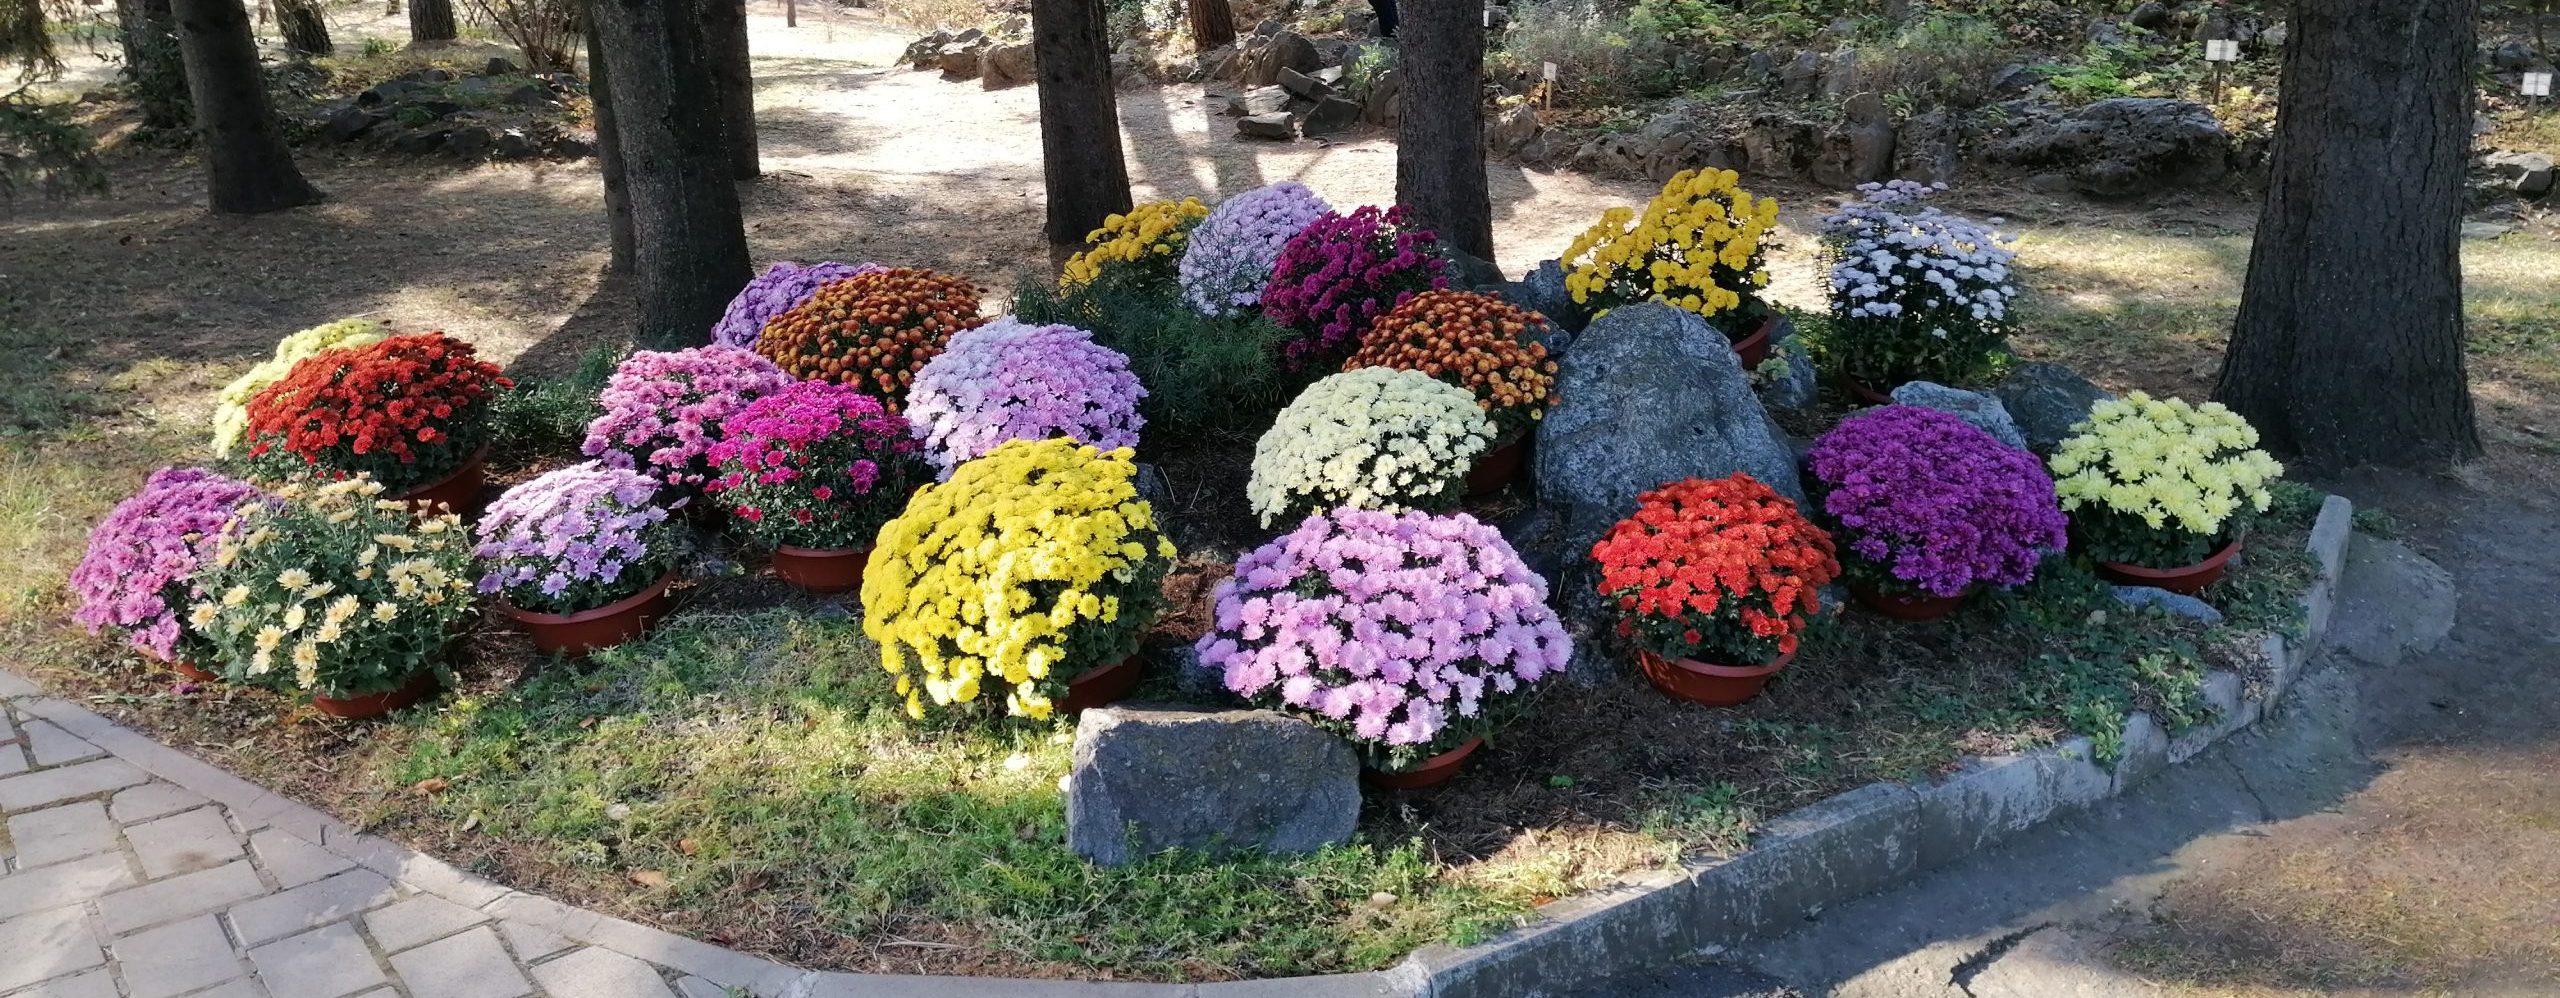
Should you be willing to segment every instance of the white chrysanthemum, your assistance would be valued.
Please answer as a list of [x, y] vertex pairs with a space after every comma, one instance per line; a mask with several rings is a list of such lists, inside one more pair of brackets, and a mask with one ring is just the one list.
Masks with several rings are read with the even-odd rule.
[[1363, 368], [1320, 379], [1283, 410], [1257, 445], [1247, 488], [1247, 501], [1267, 526], [1281, 517], [1346, 506], [1392, 512], [1436, 505], [1453, 498], [1475, 459], [1491, 447], [1495, 431], [1470, 392], [1415, 371]]

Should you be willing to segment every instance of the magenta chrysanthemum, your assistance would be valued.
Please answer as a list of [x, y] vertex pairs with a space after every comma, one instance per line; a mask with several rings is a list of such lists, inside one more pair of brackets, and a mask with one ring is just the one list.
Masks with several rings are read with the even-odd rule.
[[707, 453], [717, 437], [720, 422], [752, 401], [790, 385], [793, 380], [770, 361], [739, 346], [714, 345], [669, 352], [641, 351], [621, 362], [599, 398], [605, 413], [590, 424], [581, 450], [611, 468], [636, 470], [667, 486], [700, 486], [712, 469]]
[[1448, 287], [1447, 264], [1432, 230], [1406, 228], [1406, 211], [1401, 205], [1383, 211], [1368, 205], [1346, 215], [1328, 212], [1305, 227], [1283, 248], [1261, 302], [1269, 319], [1300, 334], [1282, 344], [1282, 359], [1293, 368], [1337, 366], [1355, 350], [1376, 319], [1421, 292]]
[[708, 454], [720, 471], [706, 485], [708, 491], [746, 525], [746, 531], [765, 543], [831, 549], [868, 547], [881, 525], [897, 515], [925, 475], [918, 444], [905, 417], [888, 413], [879, 400], [851, 386], [824, 381], [802, 381], [757, 400], [722, 422], [721, 437]]

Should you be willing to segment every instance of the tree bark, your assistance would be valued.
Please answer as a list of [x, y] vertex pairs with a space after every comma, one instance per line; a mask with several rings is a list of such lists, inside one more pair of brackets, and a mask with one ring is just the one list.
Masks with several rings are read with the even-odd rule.
[[410, 0], [409, 22], [412, 44], [431, 44], [454, 41], [458, 35], [452, 0]]
[[331, 54], [334, 48], [323, 13], [317, 0], [277, 0], [278, 23], [286, 48], [293, 52], [311, 56], [325, 56]]
[[1132, 206], [1127, 167], [1118, 123], [1104, 8], [1099, 0], [1032, 0], [1033, 44], [1047, 203], [1045, 233], [1053, 251], [1077, 246], [1111, 214], [1127, 212]]
[[1397, 150], [1397, 198], [1420, 225], [1433, 229], [1443, 243], [1490, 262], [1494, 260], [1489, 190], [1483, 155], [1482, 88], [1483, 40], [1480, 5], [1472, 0], [1408, 0], [1401, 5], [1399, 76], [1402, 84], [1402, 107]]
[[[585, 33], [589, 65], [589, 87], [593, 111], [597, 153], [608, 220], [610, 254], [608, 271], [629, 274], [634, 268], [635, 239], [621, 142], [613, 109], [613, 100], [607, 65], [598, 42], [598, 32], [590, 30]], [[593, 24], [592, 13], [588, 23]]]
[[2475, 0], [2301, 0], [2294, 5], [2266, 198], [2253, 243], [2241, 305], [2215, 395], [2254, 424], [2268, 448], [2318, 472], [2366, 463], [2442, 468], [2482, 453], [2467, 381], [2459, 232], [2474, 99], [2467, 71], [2475, 43]]
[[185, 70], [169, 0], [118, 0], [119, 34], [125, 62], [124, 75], [132, 84], [147, 127], [165, 129], [183, 128], [192, 120]]
[[700, 31], [705, 0], [597, 0], [592, 9], [627, 183], [633, 235], [635, 339], [644, 346], [661, 349], [705, 343], [729, 300], [750, 277], [741, 212], [718, 101], [703, 98], [715, 93], [710, 68], [715, 59]]
[[743, 0], [702, 0], [703, 32], [713, 59], [710, 70], [718, 91], [723, 129], [726, 133], [734, 178], [751, 179], [760, 175], [760, 157], [756, 126], [747, 23]]
[[1233, 44], [1236, 40], [1236, 31], [1232, 9], [1228, 0], [1190, 0], [1188, 12], [1190, 30], [1195, 42], [1195, 50], [1204, 52]]
[[208, 192], [211, 209], [219, 213], [256, 214], [317, 202], [323, 196], [300, 175], [279, 131], [259, 67], [257, 50], [241, 0], [172, 0], [198, 135], [209, 177]]

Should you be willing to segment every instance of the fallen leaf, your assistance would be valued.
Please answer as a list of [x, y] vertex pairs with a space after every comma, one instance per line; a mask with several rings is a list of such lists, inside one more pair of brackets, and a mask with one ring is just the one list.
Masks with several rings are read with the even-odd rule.
[[694, 856], [699, 852], [700, 846], [697, 840], [690, 838], [682, 838], [677, 844], [679, 851], [686, 856]]
[[442, 792], [450, 787], [451, 780], [440, 777], [423, 779], [411, 786], [411, 792], [421, 796], [427, 796]]
[[664, 887], [669, 881], [668, 875], [663, 871], [652, 869], [633, 870], [629, 875], [629, 879], [636, 884], [650, 888]]

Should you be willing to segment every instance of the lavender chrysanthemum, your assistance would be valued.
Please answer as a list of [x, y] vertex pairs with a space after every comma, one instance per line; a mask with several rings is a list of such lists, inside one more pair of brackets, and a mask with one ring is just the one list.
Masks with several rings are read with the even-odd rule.
[[1292, 180], [1239, 194], [1218, 205], [1191, 233], [1178, 269], [1185, 300], [1196, 310], [1211, 317], [1233, 315], [1256, 308], [1283, 249], [1293, 237], [1331, 209], [1328, 204], [1303, 185]]
[[1135, 446], [1144, 421], [1136, 406], [1146, 394], [1123, 354], [1093, 342], [1090, 332], [1067, 325], [1027, 325], [1009, 316], [954, 335], [943, 353], [925, 364], [909, 393], [907, 414], [928, 456], [946, 480], [959, 464], [988, 452], [1009, 439], [1037, 440], [1061, 435], [1106, 451]]
[[1899, 582], [1941, 596], [1959, 596], [1975, 585], [2016, 586], [2030, 581], [2041, 558], [2065, 545], [2065, 523], [2052, 480], [2032, 453], [2008, 446], [1954, 414], [1894, 404], [1849, 417], [1814, 444], [1805, 459], [1815, 481], [1819, 506], [1844, 551], [1888, 573]]
[[602, 606], [638, 591], [672, 563], [677, 553], [666, 510], [654, 503], [658, 483], [634, 471], [610, 468], [593, 461], [544, 474], [511, 488], [489, 505], [478, 524], [475, 554], [488, 568], [478, 581], [478, 592], [498, 594], [519, 608], [541, 612], [572, 612]]
[[153, 473], [139, 492], [116, 506], [93, 530], [84, 557], [70, 575], [70, 586], [82, 601], [72, 618], [95, 635], [110, 627], [123, 630], [132, 646], [163, 661], [174, 660], [186, 628], [180, 616], [190, 600], [192, 577], [214, 554], [217, 538], [242, 505], [263, 497], [256, 486], [199, 468], [164, 468]]
[[869, 262], [850, 264], [828, 261], [805, 266], [787, 261], [776, 263], [763, 274], [752, 279], [731, 301], [721, 320], [714, 327], [711, 338], [714, 343], [753, 349], [767, 321], [807, 301], [818, 288], [831, 282], [888, 268]]

